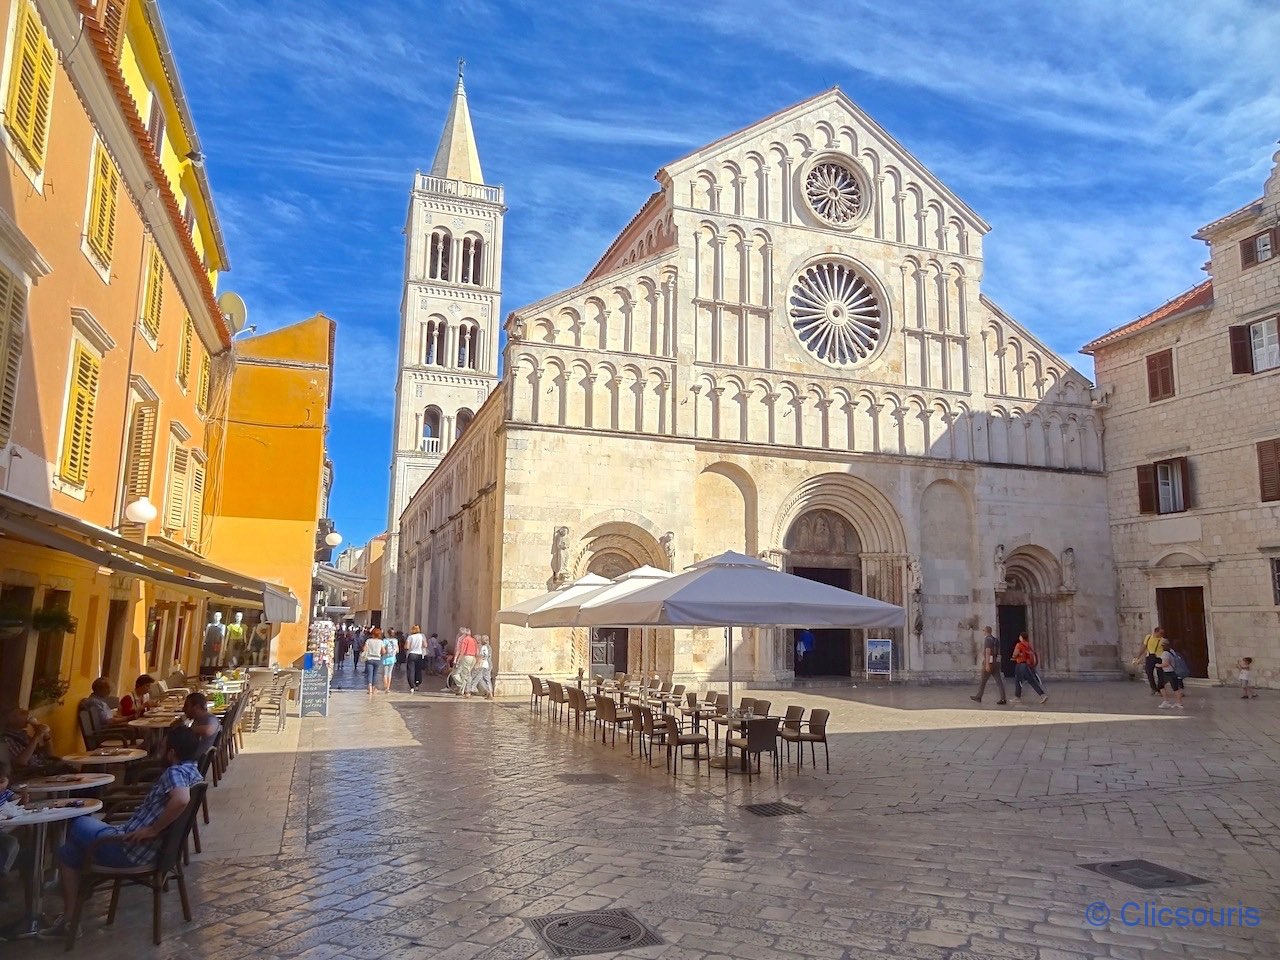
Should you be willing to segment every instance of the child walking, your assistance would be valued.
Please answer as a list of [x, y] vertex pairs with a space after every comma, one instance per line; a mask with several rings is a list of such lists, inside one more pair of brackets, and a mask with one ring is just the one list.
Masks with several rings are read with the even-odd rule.
[[1257, 694], [1253, 690], [1251, 679], [1252, 657], [1243, 657], [1237, 663], [1237, 667], [1239, 671], [1238, 678], [1242, 691], [1242, 698], [1247, 699], [1256, 698]]

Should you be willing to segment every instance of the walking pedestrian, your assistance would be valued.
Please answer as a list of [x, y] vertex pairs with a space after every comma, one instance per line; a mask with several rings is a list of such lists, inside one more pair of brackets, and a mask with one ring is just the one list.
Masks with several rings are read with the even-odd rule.
[[[1184, 709], [1183, 701], [1184, 677], [1187, 673], [1185, 663], [1173, 650], [1168, 637], [1161, 640], [1161, 653], [1157, 671], [1158, 690], [1162, 699], [1159, 707], [1163, 709]], [[1166, 693], [1166, 685], [1169, 689]]]
[[1244, 657], [1237, 661], [1238, 674], [1238, 678], [1242, 691], [1242, 698], [1248, 699], [1252, 698], [1256, 698], [1257, 694], [1253, 690], [1251, 679], [1251, 673], [1253, 657]]
[[1159, 695], [1159, 688], [1155, 672], [1160, 662], [1162, 649], [1161, 645], [1165, 635], [1164, 628], [1157, 626], [1145, 637], [1134, 661], [1135, 665], [1141, 665], [1147, 679], [1152, 695]]
[[353, 671], [359, 671], [359, 665], [369, 634], [362, 628], [353, 639], [351, 646], [351, 651], [353, 662]]
[[461, 627], [455, 645], [455, 668], [457, 672], [458, 694], [464, 698], [470, 698], [471, 678], [474, 671], [478, 653], [478, 645], [476, 640], [471, 634], [469, 627]]
[[482, 688], [486, 700], [493, 700], [492, 673], [492, 651], [488, 635], [481, 635], [478, 639], [478, 648], [475, 668], [472, 676], [469, 693], [473, 693], [478, 689]]
[[383, 693], [390, 693], [396, 666], [403, 654], [397, 634], [395, 630], [390, 630], [383, 640]]
[[414, 693], [421, 683], [424, 663], [426, 656], [426, 638], [421, 632], [421, 627], [415, 624], [406, 642], [406, 680], [410, 695]]
[[1013, 652], [1013, 659], [1015, 663], [1015, 700], [1020, 704], [1022, 699], [1022, 683], [1027, 683], [1041, 696], [1041, 703], [1047, 702], [1048, 698], [1040, 682], [1036, 669], [1038, 662], [1038, 658], [1026, 632], [1019, 633], [1019, 638]]
[[437, 633], [433, 633], [427, 640], [428, 673], [432, 675], [439, 675], [443, 672], [444, 664], [444, 650]]
[[1003, 682], [1000, 664], [999, 641], [993, 634], [993, 628], [987, 625], [984, 629], [983, 643], [981, 657], [981, 675], [980, 684], [976, 695], [971, 695], [970, 699], [976, 702], [981, 702], [985, 688], [989, 679], [994, 679], [999, 693], [998, 706], [1007, 704], [1006, 692]]
[[364, 666], [365, 679], [367, 684], [369, 697], [372, 698], [375, 690], [375, 686], [381, 678], [383, 646], [381, 630], [374, 627], [369, 636], [362, 645], [362, 655]]

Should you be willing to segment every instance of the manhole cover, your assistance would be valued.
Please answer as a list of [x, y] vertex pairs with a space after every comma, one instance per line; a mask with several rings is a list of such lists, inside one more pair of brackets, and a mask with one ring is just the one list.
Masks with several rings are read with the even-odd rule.
[[757, 816], [770, 817], [803, 814], [803, 809], [795, 805], [783, 802], [766, 803], [745, 805], [741, 808]]
[[575, 957], [663, 944], [663, 940], [627, 909], [610, 909], [581, 913], [549, 916], [526, 921], [553, 957]]
[[612, 775], [596, 773], [569, 773], [556, 775], [557, 779], [567, 783], [580, 784], [596, 784], [613, 783], [618, 781], [617, 777]]
[[1208, 883], [1208, 880], [1188, 874], [1142, 859], [1122, 861], [1078, 864], [1078, 866], [1106, 877], [1144, 889], [1162, 889], [1189, 886]]

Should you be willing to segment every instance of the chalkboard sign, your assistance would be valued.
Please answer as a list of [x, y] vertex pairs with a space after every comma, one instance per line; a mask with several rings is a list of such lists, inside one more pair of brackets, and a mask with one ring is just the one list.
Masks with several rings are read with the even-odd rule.
[[301, 692], [301, 717], [318, 716], [327, 716], [329, 697], [329, 677], [327, 665], [323, 664], [303, 672]]

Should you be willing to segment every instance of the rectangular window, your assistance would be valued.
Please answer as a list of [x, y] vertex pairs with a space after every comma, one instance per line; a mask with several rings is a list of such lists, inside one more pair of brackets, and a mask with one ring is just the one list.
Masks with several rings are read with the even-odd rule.
[[54, 48], [30, 0], [20, 0], [10, 70], [10, 79], [4, 123], [12, 139], [32, 168], [38, 172], [43, 169], [52, 110], [52, 89], [55, 66]]
[[101, 0], [100, 17], [108, 48], [118, 62], [125, 30], [127, 0]]
[[1250, 325], [1250, 341], [1253, 372], [1260, 372], [1280, 366], [1280, 318], [1273, 317]]
[[1141, 513], [1166, 514], [1183, 512], [1191, 508], [1192, 503], [1189, 461], [1185, 458], [1175, 458], [1150, 464], [1142, 465], [1137, 468], [1137, 478], [1139, 509]]
[[175, 438], [171, 453], [168, 498], [165, 515], [165, 529], [174, 534], [185, 530], [187, 519], [187, 510], [188, 476], [191, 459], [187, 449], [179, 445]]
[[1149, 397], [1150, 402], [1166, 399], [1175, 395], [1174, 383], [1173, 356], [1172, 348], [1147, 356], [1146, 363]]
[[163, 260], [157, 249], [153, 247], [150, 254], [141, 319], [144, 329], [152, 340], [158, 339], [160, 329], [165, 271]]
[[193, 545], [198, 546], [202, 538], [203, 526], [203, 503], [206, 467], [202, 461], [193, 457], [191, 462], [188, 531], [188, 539]]
[[157, 158], [162, 158], [162, 148], [165, 129], [165, 118], [163, 104], [157, 92], [153, 89], [151, 95], [150, 110], [147, 125], [147, 132], [152, 142], [154, 153]]
[[1280, 607], [1280, 558], [1271, 558], [1269, 562], [1270, 566], [1271, 582], [1273, 594], [1273, 604]]
[[21, 279], [0, 265], [0, 447], [4, 446], [10, 439], [16, 407], [18, 380], [24, 341], [26, 290]]
[[[155, 447], [158, 412], [156, 404], [143, 401], [135, 406], [131, 420], [125, 472], [125, 506], [141, 498], [150, 498], [155, 455]], [[121, 526], [122, 534], [131, 537], [140, 537], [145, 525], [125, 521]]]
[[1264, 502], [1280, 501], [1280, 439], [1259, 442], [1256, 447], [1259, 468], [1260, 500]]
[[188, 388], [191, 366], [193, 342], [193, 325], [189, 316], [184, 323], [178, 365], [177, 378], [179, 383], [184, 390]]
[[210, 380], [211, 373], [210, 368], [210, 357], [202, 351], [196, 402], [198, 411], [202, 414], [207, 413], [209, 402]]
[[1272, 260], [1276, 255], [1280, 246], [1280, 228], [1275, 227], [1261, 232], [1240, 242], [1240, 249], [1242, 268], [1248, 268]]
[[81, 343], [75, 342], [68, 396], [59, 471], [60, 478], [73, 486], [84, 487], [88, 479], [93, 425], [100, 366], [100, 360]]
[[112, 257], [119, 177], [115, 165], [100, 141], [95, 149], [90, 190], [90, 206], [86, 234], [89, 247], [103, 266], [110, 266]]

